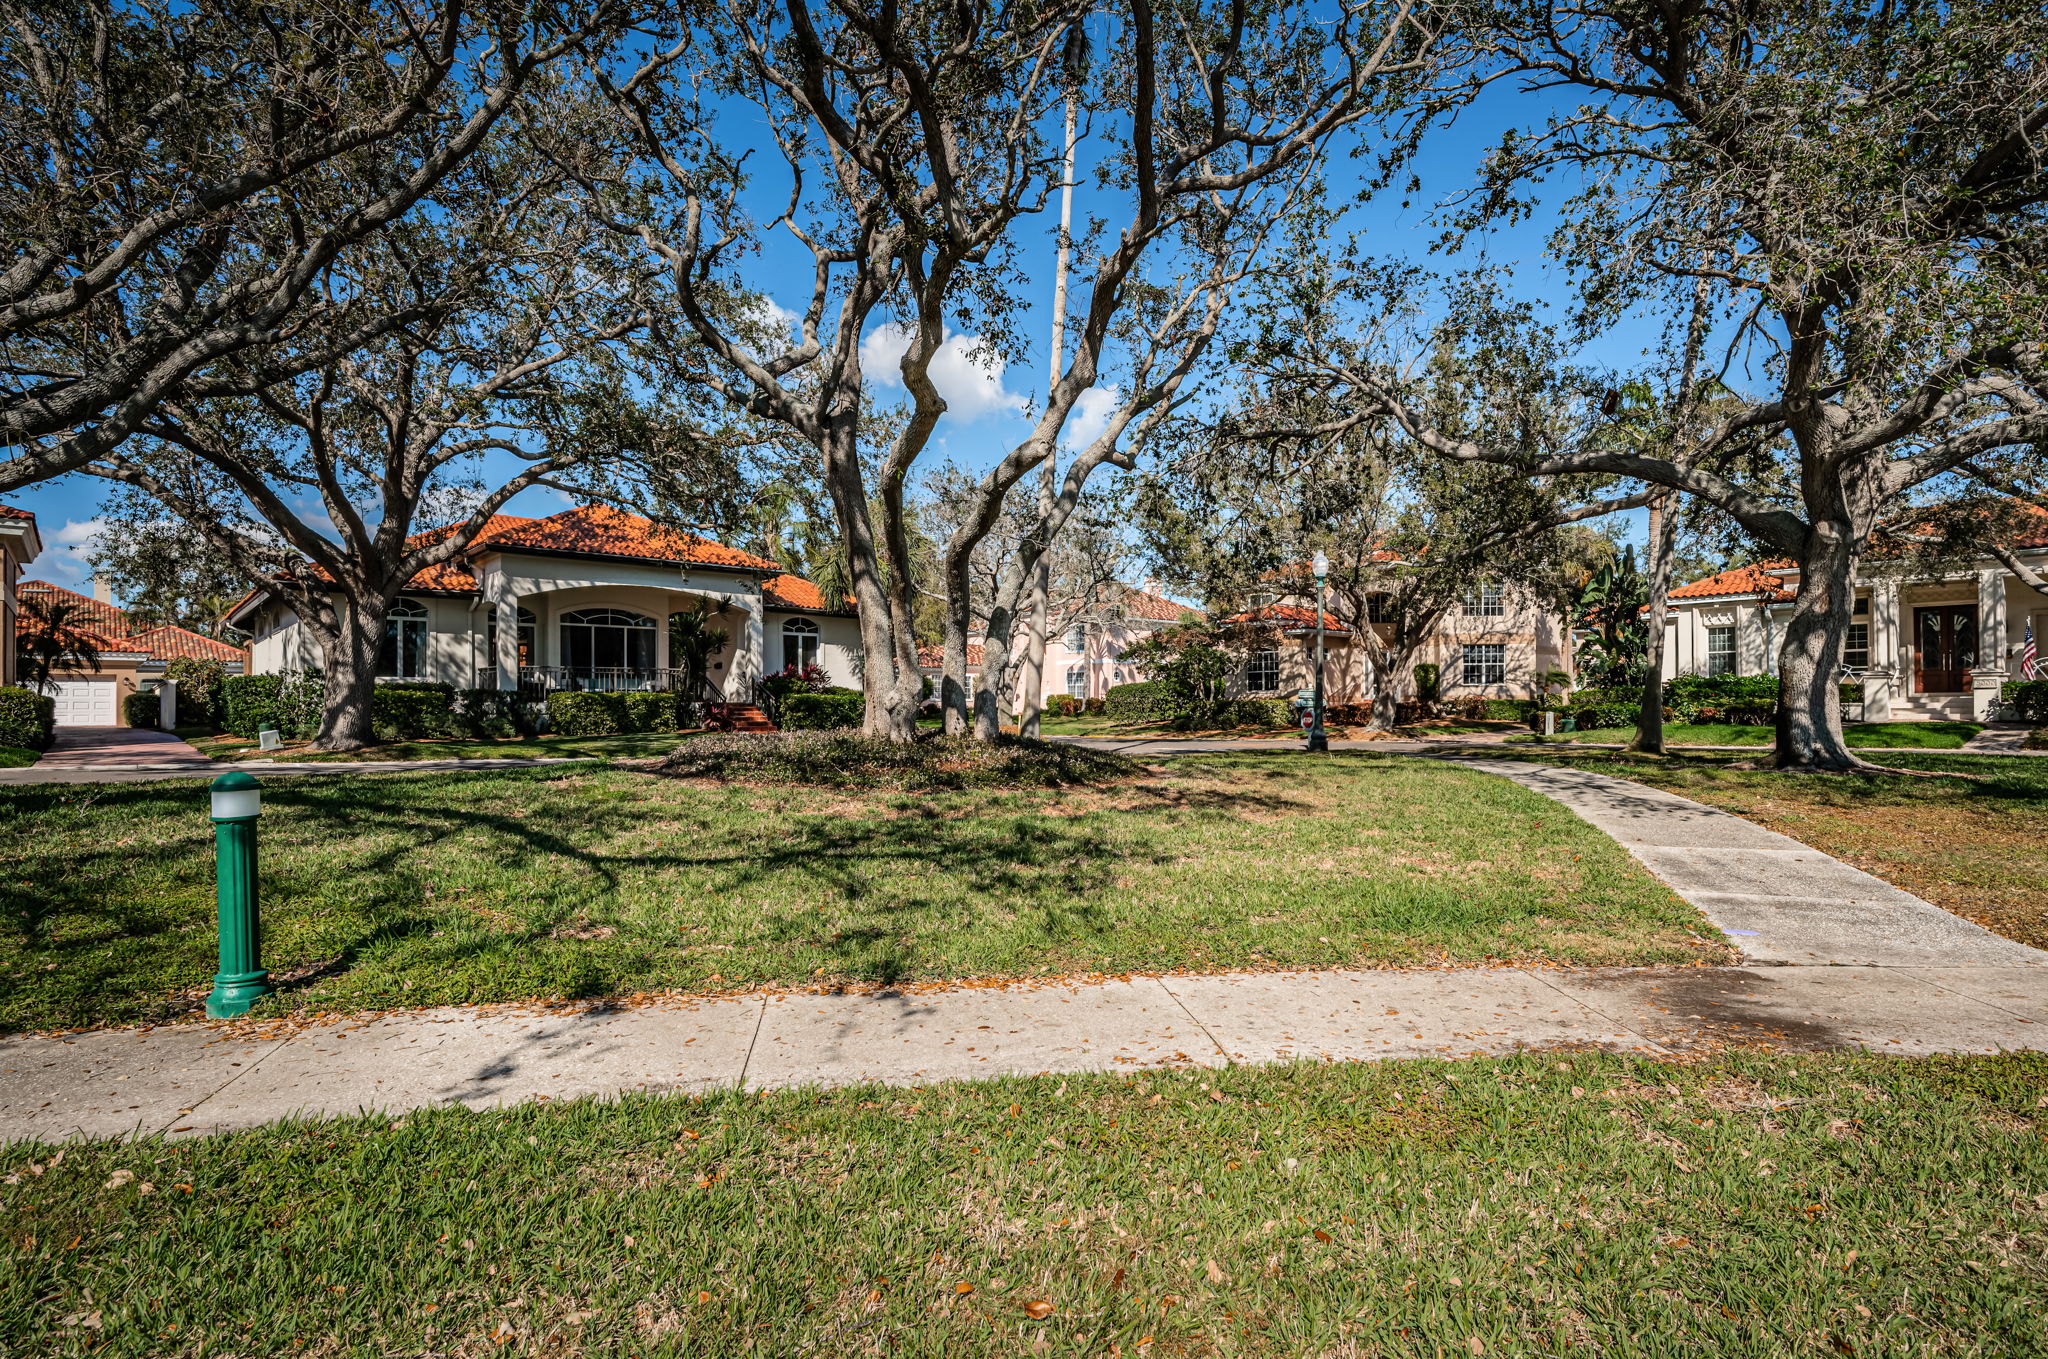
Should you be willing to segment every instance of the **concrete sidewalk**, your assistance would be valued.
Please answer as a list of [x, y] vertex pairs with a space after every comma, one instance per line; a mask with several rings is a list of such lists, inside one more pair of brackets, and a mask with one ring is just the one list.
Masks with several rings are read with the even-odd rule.
[[182, 778], [213, 778], [234, 768], [262, 778], [315, 775], [426, 773], [434, 772], [511, 770], [600, 761], [603, 757], [565, 757], [454, 759], [403, 761], [352, 761], [286, 762], [258, 760], [219, 763], [201, 756], [199, 763], [128, 764], [106, 763], [51, 767], [41, 762], [28, 768], [0, 769], [0, 786], [95, 783], [100, 784], [145, 782]]
[[1285, 1061], [1452, 1057], [1561, 1047], [1660, 1054], [1712, 1051], [1732, 1043], [1768, 1043], [1781, 1048], [1865, 1047], [1900, 1054], [2048, 1047], [2048, 970], [2021, 968], [1774, 968], [1354, 971], [1151, 977], [1087, 983], [668, 1001], [629, 1008], [441, 1010], [314, 1025], [282, 1037], [256, 1038], [199, 1026], [0, 1041], [0, 1139], [211, 1134], [284, 1119], [457, 1103], [478, 1109], [529, 1100], [736, 1085], [754, 1089], [876, 1081], [905, 1084], [996, 1075]]

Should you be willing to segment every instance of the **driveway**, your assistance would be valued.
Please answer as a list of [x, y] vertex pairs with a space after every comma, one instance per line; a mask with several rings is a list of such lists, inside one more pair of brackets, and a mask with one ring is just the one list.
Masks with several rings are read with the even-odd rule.
[[213, 767], [212, 760], [171, 733], [148, 729], [117, 727], [66, 727], [57, 729], [55, 741], [33, 768], [37, 770], [200, 770]]

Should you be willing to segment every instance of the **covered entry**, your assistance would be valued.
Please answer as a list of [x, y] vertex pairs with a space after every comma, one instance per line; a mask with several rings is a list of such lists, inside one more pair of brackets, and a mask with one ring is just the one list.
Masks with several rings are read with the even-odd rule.
[[1971, 688], [1971, 671], [1977, 663], [1978, 609], [1974, 602], [1919, 607], [1914, 610], [1916, 658], [1915, 692], [1924, 693], [1963, 693]]

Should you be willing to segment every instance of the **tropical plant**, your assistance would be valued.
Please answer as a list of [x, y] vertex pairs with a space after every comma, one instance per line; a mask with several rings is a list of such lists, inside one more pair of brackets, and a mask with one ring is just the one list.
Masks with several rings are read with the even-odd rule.
[[710, 660], [726, 646], [728, 635], [724, 629], [712, 627], [709, 622], [713, 612], [710, 606], [701, 602], [692, 609], [671, 614], [669, 621], [669, 666], [684, 671], [685, 681], [683, 691], [692, 702], [704, 698]]
[[97, 672], [100, 668], [100, 646], [105, 639], [84, 626], [85, 606], [67, 600], [50, 601], [34, 597], [23, 598], [17, 635], [19, 677], [23, 685], [42, 693], [54, 689], [57, 672], [82, 669]]
[[1633, 548], [1624, 548], [1618, 557], [1600, 567], [1581, 586], [1574, 601], [1575, 624], [1588, 630], [1578, 641], [1581, 678], [1594, 688], [1634, 688], [1641, 685], [1650, 632], [1642, 614], [1647, 601], [1646, 583], [1637, 566]]

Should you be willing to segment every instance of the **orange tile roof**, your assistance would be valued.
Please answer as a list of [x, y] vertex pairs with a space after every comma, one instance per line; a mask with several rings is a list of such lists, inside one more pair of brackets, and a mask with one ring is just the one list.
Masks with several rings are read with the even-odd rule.
[[1757, 596], [1772, 602], [1787, 602], [1795, 596], [1784, 588], [1783, 580], [1771, 571], [1791, 566], [1789, 562], [1775, 561], [1766, 563], [1735, 568], [1671, 589], [1669, 599], [1681, 599], [1731, 596]]
[[765, 579], [762, 583], [763, 601], [768, 607], [823, 612], [854, 612], [854, 601], [848, 596], [837, 609], [829, 604], [816, 584], [805, 578], [785, 573]]
[[[1314, 631], [1318, 617], [1315, 610], [1307, 607], [1290, 605], [1269, 605], [1235, 614], [1224, 620], [1226, 626], [1253, 623], [1277, 623], [1285, 632]], [[1350, 629], [1333, 615], [1326, 612], [1322, 614], [1324, 632], [1331, 635], [1348, 635]]]
[[[183, 657], [238, 663], [244, 659], [243, 649], [170, 624], [134, 632], [134, 621], [124, 610], [86, 595], [41, 580], [23, 580], [18, 587], [21, 594], [77, 606], [80, 617], [90, 621], [77, 629], [87, 635], [104, 654], [136, 654], [157, 662]], [[17, 632], [32, 626], [33, 620], [23, 617], [16, 619]]]
[[764, 558], [661, 525], [610, 506], [592, 504], [478, 536], [471, 549], [532, 550], [593, 555], [776, 572], [779, 565]]
[[[944, 649], [939, 646], [920, 646], [917, 652], [918, 663], [921, 669], [938, 670], [944, 667]], [[979, 670], [984, 665], [985, 649], [982, 643], [969, 642], [966, 647], [966, 661], [968, 670]]]
[[0, 504], [0, 518], [8, 518], [33, 520], [35, 516], [31, 512], [11, 506]]
[[1155, 621], [1178, 622], [1190, 616], [1200, 617], [1202, 611], [1132, 586], [1120, 586], [1116, 603], [1127, 615]]

